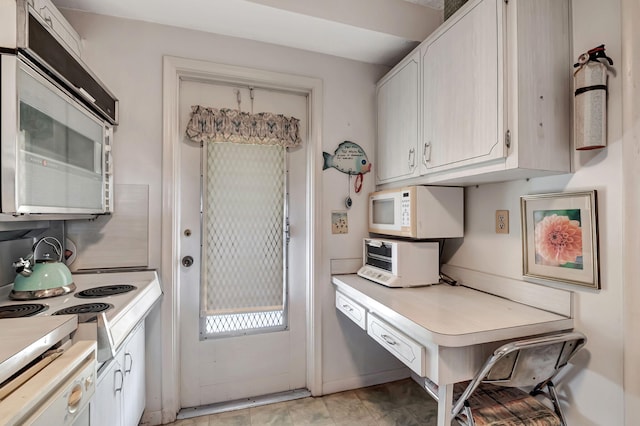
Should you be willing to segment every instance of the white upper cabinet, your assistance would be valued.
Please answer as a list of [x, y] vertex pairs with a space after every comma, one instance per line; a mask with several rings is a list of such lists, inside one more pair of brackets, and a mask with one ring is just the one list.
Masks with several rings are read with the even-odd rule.
[[[414, 124], [407, 116], [407, 110], [389, 113], [390, 105], [380, 108], [380, 87], [378, 117], [379, 124], [377, 162], [385, 167], [378, 176], [377, 184], [384, 184], [401, 180], [406, 184], [444, 184], [469, 185], [518, 179], [570, 172], [571, 87], [572, 61], [570, 49], [570, 27], [569, 0], [470, 0], [380, 82], [394, 77], [409, 58], [412, 62], [418, 54], [419, 60], [415, 67], [419, 72], [419, 120]], [[403, 93], [385, 93], [385, 99], [400, 99], [401, 108], [410, 108], [414, 99]], [[415, 169], [407, 169], [407, 146], [414, 148], [419, 160]], [[412, 146], [408, 137], [402, 139], [405, 145], [396, 152], [392, 141], [400, 141], [400, 135], [417, 135], [419, 141]], [[405, 166], [405, 174], [381, 174]], [[395, 91], [394, 86], [388, 86], [387, 92]]]
[[373, 166], [377, 183], [385, 183], [408, 178], [417, 174], [419, 159], [418, 147], [419, 137], [419, 83], [420, 77], [419, 52], [415, 52], [406, 58], [379, 82], [377, 86], [377, 127], [376, 162]]
[[495, 0], [488, 0], [476, 4], [461, 17], [457, 23], [431, 40], [422, 50], [423, 106], [423, 153], [420, 172], [424, 173], [505, 157], [505, 151], [501, 135], [502, 122], [501, 117], [502, 106], [498, 100], [502, 90], [502, 50], [499, 43], [498, 6]]

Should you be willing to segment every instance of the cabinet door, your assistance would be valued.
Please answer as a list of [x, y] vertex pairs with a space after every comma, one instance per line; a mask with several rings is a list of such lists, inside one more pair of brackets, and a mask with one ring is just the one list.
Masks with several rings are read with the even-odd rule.
[[145, 340], [144, 323], [142, 323], [133, 333], [130, 339], [124, 347], [123, 354], [124, 393], [123, 408], [124, 425], [137, 425], [144, 411], [146, 399], [145, 384]]
[[466, 13], [422, 49], [423, 101], [423, 134], [421, 164], [421, 173], [427, 173], [504, 157], [505, 153], [501, 128], [503, 75], [501, 55], [503, 51], [500, 40], [502, 36], [501, 0], [484, 0], [475, 3]]
[[122, 395], [124, 383], [124, 373], [117, 358], [111, 361], [107, 367], [107, 371], [99, 374], [100, 377], [97, 383], [93, 399], [90, 405], [91, 426], [113, 426], [122, 424]]
[[376, 183], [384, 183], [410, 177], [417, 168], [418, 156], [417, 150], [419, 139], [419, 53], [416, 52], [399, 65], [377, 85], [377, 129], [376, 162], [373, 166], [376, 173]]

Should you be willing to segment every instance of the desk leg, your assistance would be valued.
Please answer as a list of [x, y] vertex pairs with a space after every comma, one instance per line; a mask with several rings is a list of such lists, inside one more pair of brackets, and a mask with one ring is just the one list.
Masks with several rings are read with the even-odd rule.
[[453, 392], [454, 384], [441, 384], [438, 388], [438, 400], [437, 423], [438, 426], [451, 426], [452, 417], [451, 413], [453, 402]]

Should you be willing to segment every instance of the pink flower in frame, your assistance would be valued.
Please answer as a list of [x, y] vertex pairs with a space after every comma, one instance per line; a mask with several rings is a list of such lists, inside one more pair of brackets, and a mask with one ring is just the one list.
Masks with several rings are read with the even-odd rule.
[[535, 246], [536, 254], [540, 257], [544, 264], [549, 265], [561, 266], [567, 263], [576, 263], [578, 257], [582, 255], [582, 231], [579, 220], [572, 220], [567, 216], [561, 216], [554, 214], [545, 217], [535, 225]]

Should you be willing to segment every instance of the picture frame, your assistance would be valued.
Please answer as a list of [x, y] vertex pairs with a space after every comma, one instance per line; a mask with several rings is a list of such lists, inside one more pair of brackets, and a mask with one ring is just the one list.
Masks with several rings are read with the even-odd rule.
[[523, 277], [527, 281], [547, 283], [554, 282], [575, 285], [600, 290], [598, 233], [597, 190], [571, 193], [553, 193], [521, 196], [521, 213], [523, 256]]

